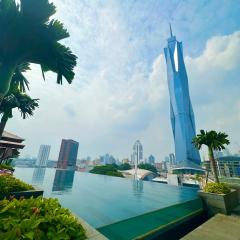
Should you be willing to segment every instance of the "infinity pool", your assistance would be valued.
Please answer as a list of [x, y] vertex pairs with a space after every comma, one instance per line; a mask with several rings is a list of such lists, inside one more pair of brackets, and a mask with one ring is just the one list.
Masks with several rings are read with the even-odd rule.
[[142, 181], [136, 181], [122, 178], [91, 174], [66, 170], [62, 170], [39, 168], [16, 168], [14, 175], [23, 180], [44, 190], [44, 196], [58, 198], [63, 206], [72, 210], [77, 215], [85, 220], [94, 227], [97, 228], [152, 211], [170, 206], [175, 204], [194, 199], [197, 195], [197, 189], [171, 186], [166, 184]]

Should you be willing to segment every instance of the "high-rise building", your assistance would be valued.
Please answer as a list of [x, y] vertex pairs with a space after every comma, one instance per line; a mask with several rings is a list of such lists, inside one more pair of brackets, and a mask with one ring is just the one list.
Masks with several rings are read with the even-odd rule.
[[143, 148], [141, 142], [138, 140], [137, 140], [134, 145], [133, 148], [133, 153], [131, 157], [132, 163], [133, 164], [137, 163], [138, 164], [142, 162], [143, 162]]
[[40, 145], [40, 146], [37, 159], [36, 164], [36, 166], [41, 167], [46, 167], [48, 159], [49, 159], [49, 155], [51, 147], [50, 145]]
[[109, 164], [113, 164], [116, 163], [116, 159], [111, 155], [107, 153], [108, 154], [103, 155], [105, 156], [100, 156], [101, 162], [101, 163], [105, 165]]
[[152, 155], [151, 154], [148, 158], [148, 163], [152, 165], [156, 164], [155, 163], [155, 157]]
[[172, 166], [176, 164], [175, 157], [174, 153], [170, 153], [169, 156], [170, 165]]
[[189, 91], [188, 83], [188, 79], [183, 56], [183, 52], [182, 43], [176, 40], [176, 37], [172, 35], [171, 25], [170, 28], [170, 36], [168, 39], [168, 46], [164, 50], [167, 67], [167, 71], [168, 85], [170, 97], [170, 109], [172, 129], [174, 138], [175, 146], [175, 158], [177, 164], [182, 163], [187, 166], [194, 164], [199, 165], [201, 161], [200, 158], [199, 152], [192, 143], [192, 138], [196, 135], [194, 115], [190, 98]]
[[75, 168], [77, 159], [78, 149], [79, 143], [73, 140], [69, 139], [62, 139], [61, 147], [60, 149], [58, 161], [57, 167], [60, 168], [64, 169], [71, 168]]
[[138, 140], [137, 140], [134, 145], [133, 148], [133, 154], [131, 155], [131, 159], [132, 165], [134, 165], [135, 172], [134, 174], [134, 178], [137, 179], [137, 173], [138, 165], [139, 163], [143, 163], [144, 162], [143, 159], [143, 148], [141, 142]]

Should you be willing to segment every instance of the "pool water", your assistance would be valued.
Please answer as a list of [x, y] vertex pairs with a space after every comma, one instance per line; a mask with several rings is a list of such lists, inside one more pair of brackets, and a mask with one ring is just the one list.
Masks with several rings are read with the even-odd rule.
[[66, 170], [59, 170], [47, 168], [16, 168], [14, 174], [18, 178], [26, 182], [36, 186], [44, 190], [44, 196], [58, 198], [61, 204], [72, 211], [77, 215], [82, 218], [94, 227], [97, 228], [146, 213], [152, 211], [170, 206], [175, 204], [194, 199], [197, 197], [197, 189], [192, 188], [171, 186], [166, 184], [142, 181], [138, 181], [127, 179], [93, 174]]

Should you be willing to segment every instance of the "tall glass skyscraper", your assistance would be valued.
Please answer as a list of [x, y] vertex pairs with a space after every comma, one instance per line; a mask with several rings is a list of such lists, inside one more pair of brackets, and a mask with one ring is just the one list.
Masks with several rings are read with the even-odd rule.
[[62, 139], [62, 141], [58, 159], [57, 168], [61, 168], [66, 169], [68, 168], [75, 169], [76, 165], [78, 150], [79, 143], [73, 140], [69, 139]]
[[170, 36], [168, 39], [168, 45], [164, 50], [167, 67], [167, 71], [168, 85], [170, 97], [170, 110], [172, 129], [174, 138], [175, 146], [175, 152], [176, 164], [184, 163], [186, 167], [192, 164], [192, 163], [197, 164], [201, 163], [199, 152], [192, 143], [192, 138], [196, 135], [194, 115], [191, 102], [189, 93], [188, 80], [187, 74], [184, 61], [183, 54], [182, 42], [177, 41], [175, 36], [172, 35], [171, 25], [170, 28]]
[[36, 163], [36, 166], [41, 167], [46, 167], [49, 156], [51, 146], [49, 145], [41, 145], [39, 149], [38, 155]]

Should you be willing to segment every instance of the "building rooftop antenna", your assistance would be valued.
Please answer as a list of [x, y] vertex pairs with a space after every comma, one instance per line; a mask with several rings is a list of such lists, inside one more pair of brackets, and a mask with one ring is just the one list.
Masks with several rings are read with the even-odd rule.
[[170, 30], [170, 34], [172, 38], [173, 37], [172, 30], [171, 23], [169, 23]]

